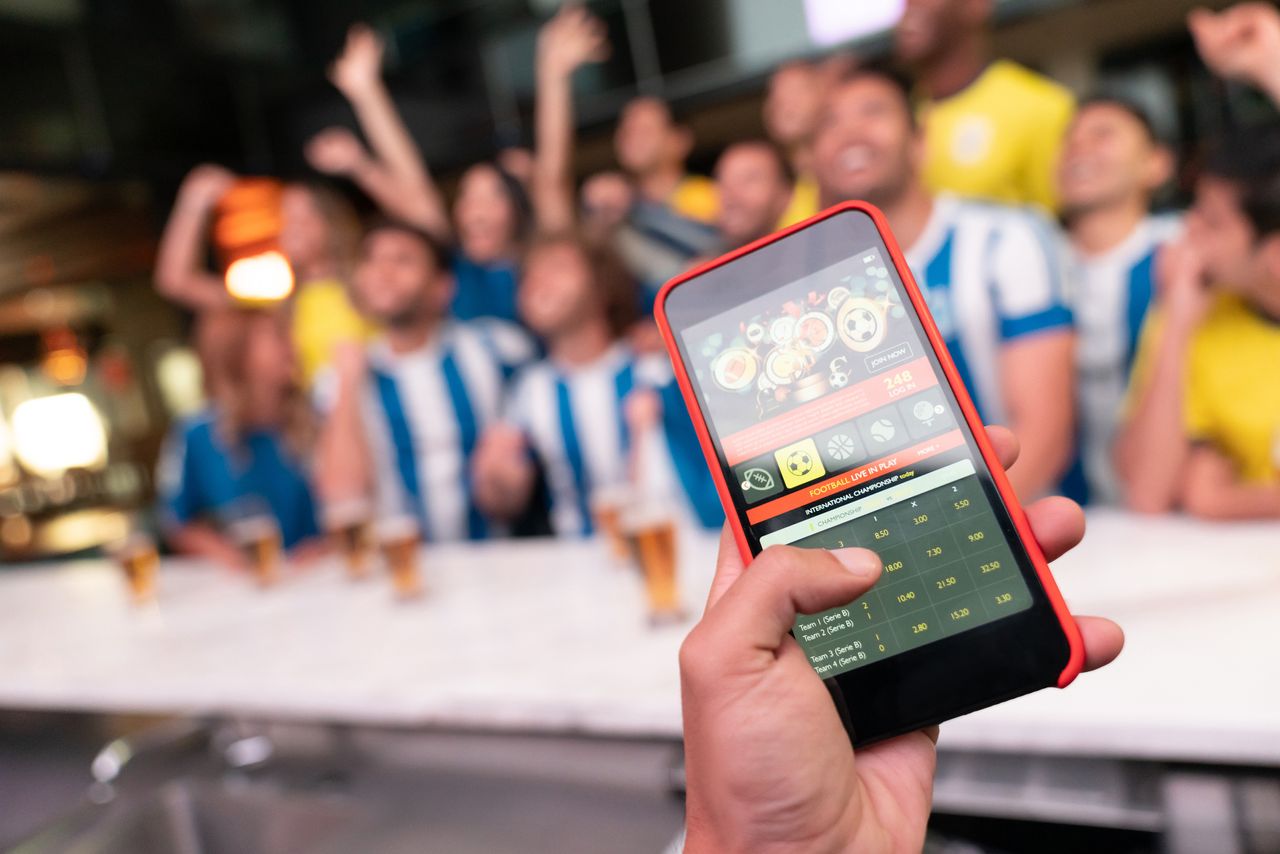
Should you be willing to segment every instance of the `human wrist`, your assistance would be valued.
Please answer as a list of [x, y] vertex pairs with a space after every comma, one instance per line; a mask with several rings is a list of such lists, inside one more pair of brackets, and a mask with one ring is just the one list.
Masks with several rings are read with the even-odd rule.
[[1269, 98], [1276, 106], [1280, 107], [1280, 62], [1276, 62], [1259, 77], [1256, 84]]
[[566, 63], [553, 53], [538, 60], [536, 68], [536, 75], [539, 82], [545, 84], [559, 84], [571, 78], [575, 69], [573, 65]]
[[714, 821], [704, 816], [695, 799], [691, 799], [686, 806], [685, 833], [682, 854], [791, 854], [796, 851], [804, 851], [810, 854], [839, 854], [851, 850], [880, 852], [884, 848], [872, 839], [868, 845], [856, 845], [859, 835], [843, 818], [813, 835], [806, 834], [803, 838], [779, 838], [767, 833], [763, 839], [758, 833], [744, 832], [750, 821]]

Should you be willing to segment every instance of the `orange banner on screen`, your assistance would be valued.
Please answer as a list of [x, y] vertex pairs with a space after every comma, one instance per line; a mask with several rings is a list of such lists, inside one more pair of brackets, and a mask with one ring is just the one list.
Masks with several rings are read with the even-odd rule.
[[832, 497], [880, 476], [917, 463], [929, 457], [964, 445], [962, 430], [956, 429], [868, 463], [795, 492], [746, 510], [748, 521], [753, 524], [805, 506], [815, 501]]
[[937, 385], [937, 380], [927, 358], [921, 357], [907, 364], [832, 393], [763, 422], [729, 435], [723, 439], [722, 446], [729, 466], [775, 450], [898, 399]]

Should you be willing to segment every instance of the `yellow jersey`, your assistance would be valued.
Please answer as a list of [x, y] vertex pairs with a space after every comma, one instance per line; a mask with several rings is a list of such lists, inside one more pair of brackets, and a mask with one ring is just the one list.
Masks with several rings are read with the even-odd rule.
[[[1225, 294], [1218, 297], [1192, 339], [1187, 356], [1183, 409], [1184, 426], [1190, 439], [1211, 444], [1233, 462], [1241, 479], [1254, 484], [1280, 483], [1280, 384], [1275, 377], [1280, 361], [1280, 320], [1265, 317], [1238, 296]], [[1160, 316], [1154, 313], [1145, 323], [1134, 371], [1134, 383], [1143, 382], [1153, 369], [1152, 362], [1159, 338]]]
[[1074, 112], [1074, 97], [1065, 87], [1011, 61], [993, 61], [972, 84], [953, 96], [920, 104], [918, 114], [925, 133], [924, 183], [932, 190], [1016, 204], [1037, 204], [1051, 211], [1056, 208], [1056, 166], [1065, 130]]
[[719, 213], [719, 198], [715, 183], [709, 178], [697, 175], [686, 175], [677, 186], [668, 201], [668, 207], [677, 214], [687, 219], [709, 224], [714, 223]]
[[298, 357], [304, 383], [309, 386], [318, 371], [329, 364], [334, 346], [344, 341], [365, 341], [373, 334], [374, 326], [364, 319], [351, 304], [345, 286], [337, 279], [320, 279], [302, 284], [294, 298], [291, 321], [291, 334]]
[[819, 212], [820, 204], [819, 189], [815, 180], [811, 174], [803, 174], [797, 177], [788, 206], [778, 223], [776, 228], [783, 228], [791, 225], [813, 216]]

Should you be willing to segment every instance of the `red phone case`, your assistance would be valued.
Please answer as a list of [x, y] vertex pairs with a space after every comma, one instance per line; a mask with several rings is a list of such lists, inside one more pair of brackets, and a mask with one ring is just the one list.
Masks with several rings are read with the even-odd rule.
[[729, 486], [723, 474], [706, 424], [665, 312], [665, 299], [676, 287], [737, 258], [844, 211], [855, 210], [867, 214], [875, 223], [939, 361], [984, 459], [1040, 580], [1069, 644], [1069, 659], [1057, 682], [1058, 688], [1066, 687], [1081, 671], [1084, 659], [1083, 641], [1028, 523], [1023, 510], [990, 443], [983, 425], [883, 214], [874, 205], [859, 201], [847, 201], [697, 267], [667, 282], [656, 296], [655, 317], [672, 362], [676, 378], [695, 427], [703, 453], [714, 478], [717, 490], [736, 543], [745, 563], [752, 559], [745, 533], [735, 510]]

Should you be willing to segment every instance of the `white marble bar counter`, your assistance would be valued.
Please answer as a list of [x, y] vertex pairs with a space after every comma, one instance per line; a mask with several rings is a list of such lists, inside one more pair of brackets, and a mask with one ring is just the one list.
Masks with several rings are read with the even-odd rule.
[[[195, 561], [169, 560], [162, 566], [157, 606], [131, 607], [117, 568], [105, 560], [0, 569], [0, 707], [109, 712], [213, 714], [368, 725], [679, 738], [680, 722], [676, 652], [689, 624], [649, 628], [638, 574], [611, 561], [601, 542], [516, 542], [425, 548], [422, 563], [430, 592], [417, 602], [396, 602], [386, 578], [350, 583], [336, 559], [290, 573], [276, 588], [261, 591], [247, 578]], [[1091, 515], [1086, 542], [1053, 568], [1074, 611], [1112, 615], [1128, 632], [1128, 648], [1114, 666], [1085, 676], [1064, 691], [1046, 690], [944, 725], [942, 746], [968, 750], [1280, 765], [1280, 525], [1218, 525], [1099, 512]], [[680, 536], [681, 584], [691, 615], [698, 611], [712, 571], [716, 538], [687, 531]]]

